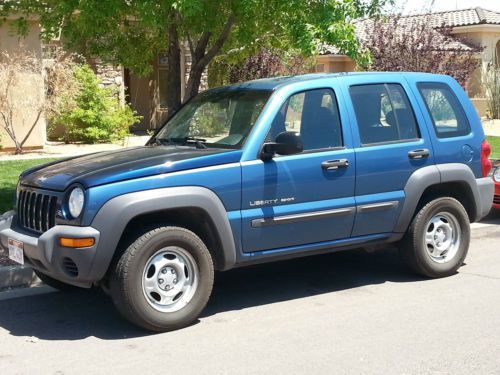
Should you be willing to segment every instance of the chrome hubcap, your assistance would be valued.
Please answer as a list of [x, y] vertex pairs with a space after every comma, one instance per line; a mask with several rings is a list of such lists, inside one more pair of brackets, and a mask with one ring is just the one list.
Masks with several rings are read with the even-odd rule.
[[146, 263], [143, 274], [142, 281], [142, 287], [144, 295], [148, 303], [155, 309], [162, 312], [172, 312], [180, 310], [190, 302], [196, 291], [199, 277], [198, 273], [198, 269], [192, 256], [185, 249], [175, 246], [171, 246], [162, 249], [155, 253]]
[[446, 213], [438, 213], [429, 220], [425, 235], [425, 241], [427, 253], [434, 262], [441, 263], [445, 263], [454, 258], [458, 251], [460, 243], [461, 230], [457, 219], [452, 214]]

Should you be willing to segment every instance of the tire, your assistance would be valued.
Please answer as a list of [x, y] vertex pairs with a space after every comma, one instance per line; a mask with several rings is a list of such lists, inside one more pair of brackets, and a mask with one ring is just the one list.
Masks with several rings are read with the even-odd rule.
[[463, 206], [456, 199], [449, 197], [442, 197], [431, 201], [419, 210], [410, 225], [401, 243], [400, 252], [402, 259], [412, 270], [421, 275], [432, 278], [446, 277], [454, 274], [463, 263], [468, 251], [470, 240], [470, 225], [468, 215]]
[[71, 292], [80, 291], [85, 288], [82, 288], [62, 282], [51, 277], [39, 271], [34, 269], [33, 271], [34, 271], [36, 275], [42, 282], [51, 287], [64, 292]]
[[149, 331], [162, 332], [179, 329], [191, 324], [199, 315], [206, 305], [211, 294], [214, 280], [214, 268], [211, 255], [206, 246], [197, 235], [186, 229], [178, 227], [160, 227], [151, 230], [137, 238], [124, 252], [116, 262], [111, 272], [110, 279], [110, 289], [111, 297], [118, 311], [130, 322]]

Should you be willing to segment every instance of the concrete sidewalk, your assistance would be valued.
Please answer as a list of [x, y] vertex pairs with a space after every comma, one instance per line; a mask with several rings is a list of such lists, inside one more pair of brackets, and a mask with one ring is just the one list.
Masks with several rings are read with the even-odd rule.
[[28, 151], [20, 155], [13, 155], [12, 153], [0, 152], [0, 161], [37, 159], [44, 158], [60, 158], [78, 156], [97, 152], [117, 150], [128, 147], [142, 146], [149, 140], [150, 136], [134, 136], [126, 137], [123, 142], [116, 143], [94, 144], [67, 144], [60, 142], [47, 142], [42, 150]]

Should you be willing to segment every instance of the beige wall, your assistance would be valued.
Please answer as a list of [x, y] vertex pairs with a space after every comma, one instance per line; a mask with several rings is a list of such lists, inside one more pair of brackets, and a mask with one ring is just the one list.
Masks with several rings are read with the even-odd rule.
[[[16, 133], [19, 139], [23, 139], [29, 131], [38, 114], [36, 108], [40, 107], [41, 101], [43, 98], [43, 79], [42, 72], [40, 69], [40, 74], [26, 74], [17, 85], [13, 93], [15, 100], [16, 113], [14, 119]], [[39, 34], [40, 30], [37, 23], [32, 22], [29, 29], [30, 31], [26, 38], [20, 38], [11, 34], [9, 30], [9, 24], [8, 22], [0, 26], [0, 52], [6, 52], [10, 54], [16, 53], [22, 48], [34, 53], [41, 58], [41, 44], [39, 38]], [[46, 123], [44, 117], [41, 116], [33, 129], [24, 146], [27, 148], [40, 148], [45, 144], [46, 136]], [[3, 129], [0, 129], [1, 135], [1, 144], [4, 150], [15, 146]]]
[[478, 25], [480, 26], [475, 26], [455, 28], [454, 33], [455, 34], [485, 48], [481, 54], [482, 64], [473, 74], [468, 84], [467, 90], [470, 97], [476, 98], [480, 98], [484, 96], [481, 83], [482, 69], [488, 64], [493, 63], [497, 44], [500, 40], [500, 25]]

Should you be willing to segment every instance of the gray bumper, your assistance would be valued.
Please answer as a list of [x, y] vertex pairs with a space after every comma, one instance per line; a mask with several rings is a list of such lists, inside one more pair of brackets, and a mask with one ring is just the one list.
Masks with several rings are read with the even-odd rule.
[[[15, 226], [15, 216], [13, 212], [9, 212], [0, 218], [0, 243], [3, 248], [8, 249], [8, 239], [11, 238], [23, 242], [24, 246], [24, 250], [25, 264], [55, 279], [74, 285], [84, 287], [89, 287], [95, 282], [100, 280], [94, 280], [92, 273], [92, 267], [97, 251], [100, 235], [99, 231], [91, 227], [81, 227], [58, 225], [52, 228], [39, 236], [28, 233]], [[60, 246], [59, 241], [59, 237], [82, 238], [87, 237], [91, 237], [95, 238], [95, 244], [91, 247], [75, 249]]]
[[487, 215], [490, 211], [492, 207], [494, 194], [494, 183], [491, 177], [482, 178], [476, 179], [477, 188], [478, 192], [478, 198], [476, 199], [477, 209], [476, 221], [478, 221]]

